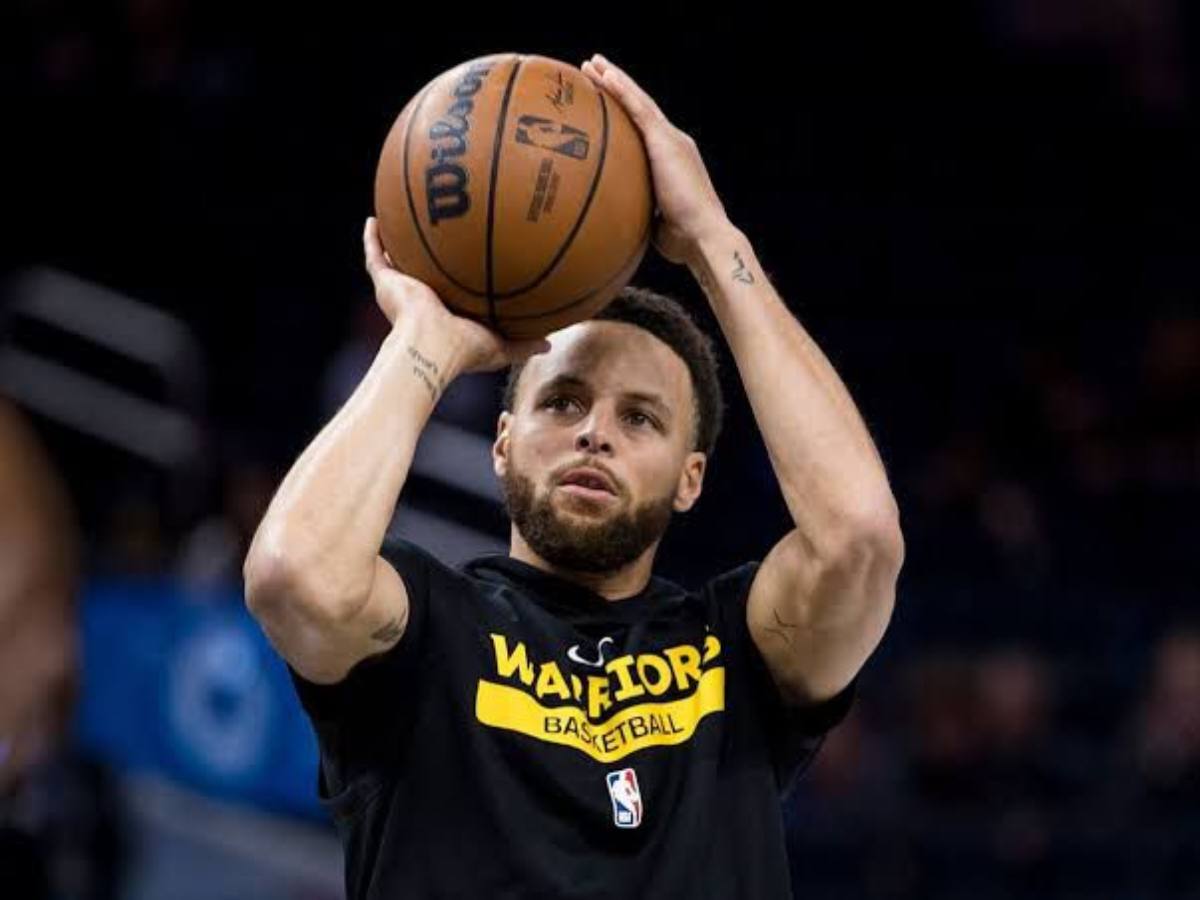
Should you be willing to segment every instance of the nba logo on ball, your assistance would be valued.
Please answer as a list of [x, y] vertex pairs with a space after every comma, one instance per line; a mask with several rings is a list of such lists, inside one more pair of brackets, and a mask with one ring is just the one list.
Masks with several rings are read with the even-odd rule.
[[632, 768], [607, 773], [607, 782], [613, 806], [614, 822], [617, 827], [626, 828], [636, 828], [642, 821], [643, 804], [635, 772]]

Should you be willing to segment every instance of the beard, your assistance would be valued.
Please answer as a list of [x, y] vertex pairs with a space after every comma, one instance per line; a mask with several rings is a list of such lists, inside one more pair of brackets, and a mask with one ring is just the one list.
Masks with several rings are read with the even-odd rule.
[[532, 480], [510, 468], [503, 481], [506, 506], [511, 520], [530, 548], [550, 564], [568, 571], [595, 574], [617, 571], [637, 559], [665, 533], [673, 511], [673, 495], [657, 498], [600, 521], [584, 522], [572, 521], [553, 507], [552, 491], [538, 498]]

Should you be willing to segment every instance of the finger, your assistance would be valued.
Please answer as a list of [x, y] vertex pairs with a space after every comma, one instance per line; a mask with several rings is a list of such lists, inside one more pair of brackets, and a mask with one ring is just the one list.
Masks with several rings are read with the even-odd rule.
[[594, 64], [589, 61], [581, 64], [581, 69], [597, 89], [604, 90], [606, 87], [602, 76]]
[[595, 70], [600, 76], [602, 85], [613, 92], [639, 124], [647, 124], [657, 121], [665, 121], [666, 117], [651, 96], [643, 89], [628, 74], [598, 53], [590, 62]]
[[390, 268], [379, 238], [377, 220], [373, 217], [368, 217], [364, 228], [363, 239], [365, 264], [368, 272], [373, 281], [377, 280], [378, 276]]

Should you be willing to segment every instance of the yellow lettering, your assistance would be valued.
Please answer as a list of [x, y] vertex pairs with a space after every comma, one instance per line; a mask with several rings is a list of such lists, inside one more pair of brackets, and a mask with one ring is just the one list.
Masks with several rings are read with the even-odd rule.
[[670, 662], [674, 674], [677, 687], [681, 690], [686, 690], [689, 686], [688, 675], [695, 682], [699, 681], [701, 676], [700, 669], [701, 654], [698, 649], [690, 645], [683, 645], [665, 649], [663, 652]]
[[594, 719], [598, 717], [606, 710], [612, 706], [612, 701], [609, 697], [609, 685], [607, 679], [599, 676], [588, 676], [588, 716]]
[[[565, 707], [549, 709], [541, 705], [531, 690], [518, 683], [502, 683], [479, 679], [475, 699], [475, 717], [481, 725], [509, 730], [551, 743], [573, 748], [600, 762], [612, 762], [630, 753], [650, 747], [676, 745], [688, 739], [706, 716], [725, 710], [725, 669], [718, 666], [706, 670], [692, 692], [673, 701], [656, 700], [606, 713], [608, 719], [589, 723], [584, 709]], [[669, 666], [663, 657], [643, 664], [652, 684], [668, 690], [673, 683]], [[615, 681], [597, 677], [589, 687], [598, 708], [608, 699], [603, 688], [596, 692], [596, 681], [613, 691]]]
[[[648, 655], [637, 656], [637, 669], [640, 680], [653, 695], [658, 696], [663, 694], [669, 689], [671, 680], [671, 669], [667, 662], [656, 655]], [[648, 667], [657, 673], [655, 679], [650, 678], [647, 671]]]
[[535, 689], [538, 696], [543, 697], [553, 694], [564, 700], [570, 700], [570, 691], [562, 674], [555, 662], [551, 661], [541, 664]]
[[702, 663], [706, 664], [720, 654], [721, 650], [721, 644], [714, 634], [709, 633], [706, 637], [705, 641], [704, 652]]
[[606, 665], [605, 670], [616, 675], [619, 687], [614, 696], [614, 701], [621, 702], [645, 694], [645, 688], [634, 682], [630, 674], [630, 670], [634, 663], [634, 656], [626, 655], [612, 660]]
[[519, 680], [527, 686], [532, 685], [534, 676], [532, 666], [528, 660], [525, 646], [522, 641], [517, 643], [515, 649], [510, 652], [505, 636], [493, 633], [490, 636], [493, 642], [498, 675], [502, 678], [511, 678], [514, 672], [518, 673]]

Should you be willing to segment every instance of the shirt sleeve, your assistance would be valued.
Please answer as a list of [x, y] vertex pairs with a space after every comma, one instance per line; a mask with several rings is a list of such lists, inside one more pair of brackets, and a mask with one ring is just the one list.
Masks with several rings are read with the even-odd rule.
[[430, 641], [430, 589], [432, 569], [442, 564], [415, 544], [389, 536], [379, 554], [399, 573], [408, 594], [409, 612], [404, 634], [390, 649], [360, 661], [342, 681], [329, 685], [310, 682], [289, 666], [290, 675], [300, 701], [315, 730], [321, 755], [318, 785], [319, 799], [337, 819], [354, 813], [382, 789], [401, 758], [403, 746], [422, 696], [421, 662]]
[[786, 703], [751, 635], [747, 622], [746, 605], [751, 585], [759, 567], [759, 563], [748, 563], [711, 581], [704, 587], [728, 655], [727, 680], [730, 702], [738, 704], [742, 714], [738, 718], [746, 728], [763, 737], [780, 792], [786, 792], [815, 756], [826, 734], [844, 719], [852, 706], [857, 686], [857, 679], [834, 697], [818, 703], [799, 705]]

